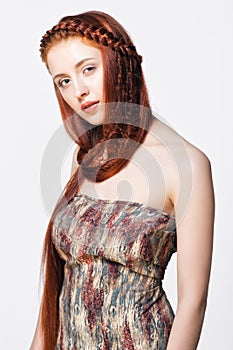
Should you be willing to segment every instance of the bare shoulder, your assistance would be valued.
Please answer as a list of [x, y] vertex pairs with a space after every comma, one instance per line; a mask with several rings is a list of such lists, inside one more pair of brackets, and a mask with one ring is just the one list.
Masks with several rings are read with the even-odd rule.
[[187, 150], [189, 157], [189, 159], [193, 167], [195, 167], [195, 169], [202, 168], [202, 169], [206, 168], [207, 169], [211, 167], [211, 162], [207, 155], [199, 148], [183, 138], [183, 142]]
[[183, 165], [189, 163], [193, 166], [198, 167], [210, 167], [210, 161], [207, 155], [200, 149], [187, 140], [175, 130], [170, 126], [166, 124], [159, 119], [155, 118], [148, 138], [147, 143], [149, 147], [153, 147], [160, 154], [167, 157], [167, 160], [172, 159], [176, 164]]
[[151, 149], [154, 156], [159, 163], [167, 185], [167, 192], [170, 200], [175, 207], [181, 201], [183, 206], [186, 206], [190, 198], [190, 196], [194, 188], [200, 187], [201, 189], [203, 183], [211, 183], [211, 163], [207, 155], [200, 149], [187, 140], [174, 129], [159, 119], [155, 118], [146, 141], [146, 145]]

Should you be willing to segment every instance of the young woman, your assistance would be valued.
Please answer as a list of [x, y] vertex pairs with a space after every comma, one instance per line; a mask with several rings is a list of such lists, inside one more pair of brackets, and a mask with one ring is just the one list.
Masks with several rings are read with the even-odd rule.
[[[45, 269], [44, 291], [35, 335], [30, 350], [63, 350], [126, 349], [193, 350], [197, 347], [205, 314], [212, 255], [214, 211], [214, 196], [210, 163], [206, 155], [183, 138], [152, 114], [141, 66], [142, 59], [124, 28], [112, 17], [102, 12], [92, 11], [77, 15], [64, 17], [42, 37], [40, 53], [53, 80], [65, 128], [77, 145], [74, 155], [71, 177], [57, 203], [48, 226], [44, 243], [42, 265]], [[177, 252], [177, 309], [175, 315], [162, 286], [162, 281], [167, 264], [174, 252]], [[122, 191], [120, 196], [115, 195], [117, 186], [127, 182], [129, 186]]]

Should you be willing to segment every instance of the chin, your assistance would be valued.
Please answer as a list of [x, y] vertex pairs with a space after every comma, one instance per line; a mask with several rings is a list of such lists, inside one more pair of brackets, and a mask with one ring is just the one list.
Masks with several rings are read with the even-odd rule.
[[104, 124], [103, 123], [103, 122], [102, 118], [97, 118], [99, 119], [95, 118], [91, 119], [93, 118], [82, 118], [84, 119], [89, 123], [96, 126]]

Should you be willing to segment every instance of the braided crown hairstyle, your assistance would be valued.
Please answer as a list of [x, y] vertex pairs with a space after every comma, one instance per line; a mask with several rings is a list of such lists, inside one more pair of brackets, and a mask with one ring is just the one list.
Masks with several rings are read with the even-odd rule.
[[[90, 11], [77, 15], [64, 17], [54, 26], [43, 35], [40, 45], [40, 54], [48, 69], [47, 54], [52, 47], [62, 41], [74, 37], [96, 47], [101, 50], [104, 76], [103, 91], [105, 106], [105, 124], [94, 127], [80, 117], [64, 100], [54, 82], [54, 86], [65, 128], [74, 141], [80, 146], [77, 157], [78, 167], [66, 185], [64, 190], [59, 199], [51, 216], [46, 233], [42, 257], [41, 272], [45, 272], [44, 279], [44, 288], [42, 298], [40, 323], [43, 341], [43, 350], [55, 350], [59, 326], [58, 319], [58, 302], [63, 280], [64, 261], [59, 255], [52, 241], [52, 234], [55, 227], [54, 220], [59, 210], [72, 201], [80, 186], [85, 178], [95, 182], [101, 182], [116, 174], [127, 165], [132, 155], [145, 138], [152, 121], [152, 116], [146, 87], [141, 66], [142, 58], [137, 51], [125, 29], [113, 18], [106, 13], [95, 11]], [[110, 140], [115, 142], [106, 142]]]
[[[67, 16], [62, 18], [59, 23], [46, 32], [41, 41], [40, 50], [42, 59], [47, 65], [46, 57], [49, 50], [56, 42], [73, 36], [77, 36], [81, 39], [88, 40], [89, 43], [101, 49], [103, 57], [103, 62], [110, 54], [109, 60], [111, 63], [111, 77], [105, 75], [105, 83], [109, 82], [106, 91], [111, 91], [112, 95], [106, 102], [133, 102], [133, 88], [138, 90], [137, 97], [138, 101], [134, 102], [140, 104], [140, 87], [141, 69], [140, 65], [142, 61], [142, 56], [138, 55], [136, 49], [128, 35], [121, 25], [110, 16], [96, 11], [92, 11], [76, 16]], [[115, 62], [117, 69], [117, 74], [113, 75], [112, 66]]]

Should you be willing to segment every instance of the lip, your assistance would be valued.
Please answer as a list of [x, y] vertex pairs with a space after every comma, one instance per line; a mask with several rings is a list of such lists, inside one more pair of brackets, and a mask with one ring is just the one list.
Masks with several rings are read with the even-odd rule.
[[86, 102], [82, 104], [81, 105], [81, 110], [87, 113], [93, 112], [97, 106], [99, 102], [100, 101], [90, 101]]

